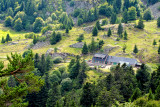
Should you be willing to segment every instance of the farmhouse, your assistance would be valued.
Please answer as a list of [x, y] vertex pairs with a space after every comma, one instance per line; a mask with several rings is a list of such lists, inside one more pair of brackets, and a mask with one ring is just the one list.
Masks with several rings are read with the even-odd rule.
[[122, 65], [125, 63], [129, 66], [135, 66], [139, 63], [138, 62], [137, 60], [132, 58], [118, 57], [114, 56], [110, 56], [106, 54], [95, 54], [92, 59], [92, 63], [100, 64], [115, 65], [119, 64]]

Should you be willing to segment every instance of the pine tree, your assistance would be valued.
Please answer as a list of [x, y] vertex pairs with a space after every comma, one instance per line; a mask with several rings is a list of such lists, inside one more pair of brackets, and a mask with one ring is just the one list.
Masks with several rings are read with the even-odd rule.
[[48, 54], [46, 60], [46, 71], [49, 71], [50, 70], [53, 63], [52, 64], [51, 58]]
[[37, 43], [37, 39], [36, 35], [34, 35], [33, 42], [33, 44], [36, 44]]
[[155, 39], [153, 41], [154, 48], [155, 46], [156, 44], [157, 46], [157, 43]]
[[126, 30], [125, 29], [124, 36], [124, 40], [128, 40], [128, 35]]
[[94, 38], [92, 38], [92, 39], [89, 50], [90, 50], [90, 51], [92, 54], [95, 50], [96, 49], [96, 45], [94, 44], [96, 44], [94, 40]]
[[97, 8], [96, 6], [94, 10], [94, 15], [96, 21], [98, 19], [99, 15]]
[[159, 56], [160, 54], [160, 46], [159, 44], [158, 51]]
[[150, 88], [149, 93], [148, 100], [154, 100], [154, 95], [152, 94], [152, 90]]
[[111, 24], [115, 24], [117, 19], [117, 17], [116, 13], [113, 13], [111, 16], [110, 24], [111, 22]]
[[160, 100], [160, 86], [159, 84], [155, 91], [155, 100]]
[[34, 58], [34, 62], [35, 68], [38, 68], [39, 67], [40, 59], [39, 55], [40, 54], [36, 53]]
[[3, 36], [1, 42], [1, 43], [5, 43], [5, 40]]
[[82, 54], [86, 54], [84, 55], [88, 54], [88, 48], [86, 42], [85, 42], [83, 47], [82, 50]]
[[37, 17], [35, 20], [35, 22], [33, 24], [33, 31], [36, 33], [40, 32], [44, 24], [44, 22], [42, 18], [41, 17]]
[[68, 70], [70, 73], [70, 70], [75, 63], [75, 59], [72, 59], [69, 64], [68, 66]]
[[133, 51], [136, 55], [138, 53], [138, 49], [136, 44]]
[[124, 7], [122, 7], [126, 10], [128, 10], [128, 9], [130, 5], [130, 1], [128, 0], [124, 0]]
[[19, 18], [15, 21], [14, 25], [14, 29], [17, 31], [21, 31], [23, 29], [22, 22], [21, 18]]
[[53, 45], [57, 43], [56, 40], [56, 35], [55, 30], [51, 35], [50, 41], [51, 45]]
[[7, 34], [6, 39], [5, 41], [8, 42], [8, 41], [12, 41], [12, 40], [9, 34]]
[[68, 35], [69, 31], [69, 28], [67, 26], [66, 28], [66, 32]]
[[97, 29], [100, 30], [102, 29], [100, 25], [99, 21], [97, 21], [96, 24]]
[[157, 20], [157, 26], [160, 27], [160, 16]]
[[125, 51], [127, 47], [128, 46], [124, 45], [122, 51], [123, 49], [124, 54], [125, 52]]
[[141, 90], [138, 88], [136, 88], [131, 97], [130, 100], [132, 102], [141, 96]]
[[136, 8], [132, 6], [132, 7], [129, 8], [128, 11], [129, 20], [136, 20], [137, 16]]
[[11, 27], [12, 25], [13, 18], [11, 16], [7, 16], [9, 17], [6, 17], [5, 22], [6, 23], [4, 23], [6, 27]]
[[87, 82], [85, 86], [84, 84], [83, 91], [83, 92], [80, 99], [80, 104], [84, 106], [85, 107], [90, 107], [93, 103], [93, 96], [90, 86], [91, 84]]
[[138, 23], [137, 28], [142, 29], [144, 29], [144, 25], [143, 20], [141, 17]]
[[109, 27], [107, 35], [109, 38], [112, 34], [112, 32], [110, 28]]
[[118, 29], [117, 33], [119, 36], [122, 35], [123, 31], [123, 27], [121, 23], [120, 23], [118, 27]]
[[97, 26], [95, 26], [92, 31], [92, 36], [97, 36], [98, 35], [98, 31]]
[[46, 63], [45, 56], [46, 55], [42, 54], [40, 64], [40, 68], [39, 69], [41, 73], [41, 77], [42, 76], [45, 74], [46, 70]]
[[151, 11], [152, 10], [148, 9], [144, 11], [143, 19], [147, 21], [152, 19], [152, 16]]
[[123, 14], [122, 22], [127, 23], [128, 23], [128, 12], [126, 8]]

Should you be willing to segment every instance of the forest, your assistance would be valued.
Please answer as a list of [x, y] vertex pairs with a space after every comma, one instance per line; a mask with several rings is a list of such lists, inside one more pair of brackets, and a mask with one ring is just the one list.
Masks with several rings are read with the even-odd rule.
[[[160, 0], [80, 0], [82, 1], [74, 0], [0, 0], [0, 84], [0, 103], [1, 107], [160, 107], [160, 36]], [[127, 58], [131, 58], [137, 60], [141, 66], [132, 66], [127, 63], [120, 62], [112, 65], [106, 64], [98, 64], [93, 62], [93, 58], [96, 53], [112, 56]], [[157, 14], [155, 16], [155, 10], [151, 9], [157, 5], [156, 10]]]

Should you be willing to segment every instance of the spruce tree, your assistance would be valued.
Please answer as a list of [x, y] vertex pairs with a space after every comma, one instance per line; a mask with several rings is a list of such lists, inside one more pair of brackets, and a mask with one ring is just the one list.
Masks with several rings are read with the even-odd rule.
[[36, 44], [37, 43], [37, 39], [36, 35], [34, 35], [33, 42], [33, 44]]
[[96, 44], [94, 40], [94, 38], [92, 38], [92, 39], [89, 50], [90, 50], [90, 51], [92, 54], [95, 50], [96, 49], [96, 45], [94, 44]]
[[124, 44], [123, 48], [122, 49], [125, 54], [125, 52], [126, 48], [128, 47]]
[[144, 29], [144, 25], [143, 20], [141, 17], [138, 23], [137, 28], [142, 29]]
[[157, 26], [160, 27], [160, 16], [157, 20]]
[[46, 55], [42, 54], [40, 64], [40, 68], [39, 69], [41, 73], [41, 77], [42, 76], [45, 74], [46, 70], [46, 63], [45, 56]]
[[12, 40], [9, 34], [7, 34], [6, 39], [5, 41], [8, 42], [8, 41], [12, 41]]
[[39, 67], [40, 59], [39, 55], [40, 54], [36, 53], [34, 58], [34, 62], [35, 68], [38, 68]]
[[160, 46], [159, 44], [158, 51], [159, 56], [160, 54]]
[[152, 10], [148, 9], [144, 11], [143, 19], [147, 21], [152, 19], [152, 16], [151, 11]]
[[109, 27], [107, 35], [109, 38], [112, 34], [112, 32], [110, 28]]
[[22, 22], [21, 18], [19, 18], [15, 21], [14, 25], [14, 29], [17, 31], [21, 31], [23, 28]]
[[160, 100], [160, 86], [159, 84], [155, 91], [155, 100]]
[[93, 96], [92, 91], [90, 86], [91, 84], [87, 82], [86, 85], [84, 85], [82, 94], [80, 100], [80, 104], [84, 106], [85, 107], [90, 107], [93, 103]]
[[69, 31], [69, 28], [67, 26], [66, 28], [66, 32], [68, 35]]
[[119, 36], [122, 35], [123, 31], [123, 27], [121, 23], [120, 23], [118, 27], [118, 29], [117, 33]]
[[75, 59], [72, 59], [69, 64], [68, 67], [68, 68], [69, 73], [72, 67], [75, 63]]
[[13, 18], [11, 16], [7, 16], [9, 17], [6, 17], [5, 22], [5, 26], [7, 27], [11, 27], [12, 25]]
[[5, 43], [5, 40], [3, 36], [1, 42], [1, 43]]
[[156, 44], [157, 46], [157, 43], [155, 39], [153, 40], [153, 44], [154, 48]]
[[97, 36], [98, 35], [98, 31], [97, 26], [95, 26], [92, 31], [92, 36]]
[[97, 29], [100, 30], [102, 29], [100, 25], [100, 22], [98, 21], [97, 20], [96, 25]]
[[136, 88], [131, 97], [130, 100], [132, 102], [141, 96], [141, 90], [138, 88]]
[[138, 49], [136, 44], [133, 51], [136, 55], [138, 53]]
[[94, 12], [94, 16], [96, 21], [97, 20], [99, 16], [99, 13], [97, 7], [95, 7]]
[[127, 23], [128, 23], [128, 12], [126, 8], [123, 14], [122, 22]]
[[88, 48], [86, 42], [85, 42], [83, 47], [82, 50], [82, 54], [86, 54], [84, 55], [88, 54]]
[[124, 36], [124, 40], [128, 40], [128, 35], [126, 30], [125, 29]]
[[154, 100], [154, 96], [151, 89], [150, 88], [149, 93], [148, 100]]
[[111, 24], [115, 24], [117, 19], [117, 17], [116, 13], [113, 13], [111, 16], [110, 24], [111, 22]]

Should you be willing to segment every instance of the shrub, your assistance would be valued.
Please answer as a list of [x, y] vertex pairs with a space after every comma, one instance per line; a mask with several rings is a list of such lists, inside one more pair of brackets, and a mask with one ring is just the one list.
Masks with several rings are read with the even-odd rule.
[[53, 74], [56, 74], [60, 79], [61, 77], [61, 72], [59, 70], [55, 70], [54, 72], [53, 70]]
[[30, 33], [25, 34], [25, 38], [33, 39], [35, 35], [36, 34], [32, 32]]
[[61, 85], [63, 86], [61, 87], [62, 91], [70, 91], [72, 88], [72, 80], [69, 78], [65, 78], [67, 79], [62, 80]]
[[44, 35], [47, 31], [52, 30], [52, 27], [51, 26], [47, 26], [45, 27], [41, 30], [42, 35], [43, 33]]
[[74, 1], [71, 1], [70, 3], [70, 7], [73, 7], [74, 5]]
[[56, 64], [61, 63], [63, 61], [62, 57], [57, 57], [52, 61]]

